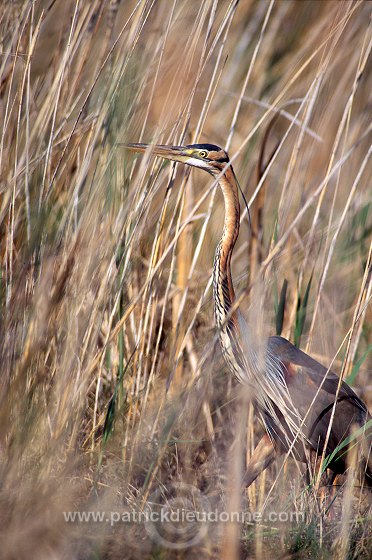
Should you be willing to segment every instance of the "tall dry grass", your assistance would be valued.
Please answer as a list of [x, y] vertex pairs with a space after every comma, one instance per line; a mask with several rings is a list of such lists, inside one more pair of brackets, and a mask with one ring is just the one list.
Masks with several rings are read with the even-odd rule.
[[[3, 2], [0, 14], [1, 55], [0, 62], [0, 219], [1, 235], [0, 304], [1, 308], [0, 465], [1, 557], [6, 558], [246, 558], [282, 557], [367, 558], [371, 548], [370, 519], [364, 496], [350, 477], [337, 491], [334, 520], [325, 514], [328, 506], [304, 481], [303, 466], [281, 459], [248, 490], [247, 511], [263, 513], [264, 521], [239, 524], [211, 523], [189, 536], [190, 527], [154, 528], [168, 533], [154, 535], [140, 523], [66, 522], [63, 511], [124, 512], [175, 500], [176, 489], [194, 493], [190, 499], [223, 512], [243, 507], [235, 481], [244, 465], [243, 450], [249, 455], [262, 430], [221, 359], [213, 325], [211, 273], [214, 248], [220, 235], [224, 209], [220, 195], [206, 175], [168, 165], [147, 156], [134, 161], [118, 144], [128, 141], [171, 143], [213, 142], [227, 148], [251, 209], [258, 240], [252, 252], [245, 214], [233, 264], [235, 282], [243, 311], [251, 314], [249, 293], [258, 288], [265, 303], [257, 337], [278, 331], [349, 380], [370, 406], [371, 402], [370, 352], [371, 348], [371, 207], [370, 124], [371, 58], [370, 3], [358, 1], [219, 1], [147, 0], [37, 1]], [[258, 184], [255, 171], [267, 125], [280, 110], [266, 145], [265, 159], [277, 148]], [[271, 511], [304, 513], [303, 521], [269, 522], [265, 516]]]

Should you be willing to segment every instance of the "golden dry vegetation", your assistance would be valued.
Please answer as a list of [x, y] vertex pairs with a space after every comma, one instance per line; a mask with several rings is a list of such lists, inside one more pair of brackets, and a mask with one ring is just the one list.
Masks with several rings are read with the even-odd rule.
[[[256, 253], [250, 249], [250, 234], [245, 212], [233, 264], [236, 289], [244, 313], [253, 315], [258, 337], [279, 332], [348, 379], [371, 409], [371, 210], [371, 3], [362, 1], [229, 0], [23, 0], [2, 2], [0, 13], [0, 310], [0, 517], [0, 556], [5, 559], [45, 559], [292, 558], [368, 558], [372, 545], [368, 497], [349, 476], [338, 489], [332, 516], [326, 511], [329, 505], [305, 482], [303, 465], [281, 458], [243, 496], [234, 481], [262, 431], [253, 413], [241, 401], [242, 388], [231, 379], [219, 351], [214, 325], [211, 283], [213, 252], [222, 229], [223, 199], [207, 174], [168, 165], [148, 155], [135, 159], [119, 144], [139, 141], [172, 144], [211, 142], [227, 148], [251, 210], [252, 224], [263, 233]], [[117, 520], [115, 515], [182, 502], [200, 510], [264, 512], [261, 522], [155, 525]], [[265, 132], [276, 114], [266, 145], [265, 160], [277, 148], [264, 176], [257, 182], [257, 164]], [[68, 522], [63, 512], [105, 512], [110, 519]], [[268, 521], [268, 512], [300, 513], [297, 519]], [[249, 305], [255, 292], [261, 306]]]

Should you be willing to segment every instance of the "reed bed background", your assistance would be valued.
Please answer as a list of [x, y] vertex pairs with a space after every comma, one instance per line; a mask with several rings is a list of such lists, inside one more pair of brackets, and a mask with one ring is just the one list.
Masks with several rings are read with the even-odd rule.
[[[255, 322], [258, 338], [279, 332], [345, 377], [371, 408], [371, 222], [371, 97], [371, 4], [367, 2], [164, 0], [23, 1], [3, 2], [0, 14], [0, 225], [1, 229], [0, 308], [1, 398], [0, 417], [0, 556], [7, 559], [41, 558], [227, 558], [368, 558], [372, 545], [367, 497], [347, 480], [338, 489], [332, 519], [326, 511], [329, 506], [305, 483], [302, 465], [280, 459], [249, 490], [242, 505], [235, 479], [263, 431], [221, 359], [214, 326], [211, 278], [213, 253], [223, 225], [223, 200], [207, 174], [172, 166], [146, 155], [137, 160], [119, 145], [125, 142], [189, 143], [206, 141], [226, 147], [251, 209], [254, 249], [245, 212], [233, 262], [235, 282], [242, 309]], [[144, 528], [142, 523], [66, 522], [63, 511], [122, 512], [177, 501], [177, 489], [215, 510], [279, 511], [302, 513], [301, 521], [191, 525]], [[257, 178], [257, 166], [265, 132], [276, 114], [265, 146], [264, 164], [276, 149], [264, 176]]]

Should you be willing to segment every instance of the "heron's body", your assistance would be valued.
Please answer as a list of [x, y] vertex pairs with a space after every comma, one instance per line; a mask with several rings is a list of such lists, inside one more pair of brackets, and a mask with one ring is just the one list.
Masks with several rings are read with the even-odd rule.
[[[301, 418], [306, 418], [303, 428], [304, 435], [314, 451], [321, 454], [324, 446], [339, 382], [338, 376], [323, 366], [318, 362], [283, 338], [277, 336], [268, 338], [268, 350], [280, 358], [287, 386], [292, 400], [295, 404]], [[326, 450], [326, 456], [331, 455], [339, 444], [349, 435], [353, 426], [364, 426], [370, 418], [366, 406], [363, 402], [347, 384], [343, 382], [338, 393], [335, 415]], [[338, 474], [346, 470], [347, 455], [344, 447], [334, 458], [328, 467]], [[297, 445], [296, 450], [301, 460], [306, 461], [303, 446]]]
[[[183, 147], [167, 146], [150, 146], [143, 144], [129, 144], [129, 148], [142, 152], [148, 149], [158, 156], [204, 169], [217, 178], [224, 197], [225, 207], [225, 216], [222, 236], [216, 248], [213, 270], [213, 284], [216, 321], [223, 355], [231, 371], [238, 380], [251, 386], [257, 411], [264, 423], [267, 432], [254, 451], [245, 478], [247, 487], [273, 461], [276, 455], [290, 450], [298, 460], [306, 462], [310, 451], [321, 456], [327, 439], [326, 456], [333, 455], [328, 467], [336, 474], [345, 472], [347, 464], [347, 446], [335, 451], [349, 435], [353, 426], [362, 427], [369, 423], [366, 439], [370, 449], [371, 443], [371, 417], [364, 403], [345, 382], [340, 385], [338, 376], [281, 337], [275, 336], [269, 338], [264, 348], [255, 341], [239, 311], [234, 305], [235, 296], [231, 273], [231, 260], [234, 247], [239, 234], [240, 214], [238, 184], [226, 152], [217, 146], [209, 144], [200, 144]], [[367, 483], [372, 483], [371, 453], [364, 463]], [[328, 436], [328, 429], [333, 413], [334, 417]], [[265, 355], [261, 361], [259, 353]]]

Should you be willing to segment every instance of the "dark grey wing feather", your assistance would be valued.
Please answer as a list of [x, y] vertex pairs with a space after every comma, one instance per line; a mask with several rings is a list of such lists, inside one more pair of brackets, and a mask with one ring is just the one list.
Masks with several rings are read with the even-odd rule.
[[[279, 336], [274, 336], [269, 338], [268, 345], [270, 352], [278, 355], [284, 363], [288, 363], [305, 368], [306, 372], [318, 388], [322, 384], [322, 389], [331, 395], [336, 394], [339, 381], [339, 377], [333, 372], [325, 367], [285, 339]], [[343, 381], [339, 393], [339, 398], [343, 397], [347, 397], [364, 413], [368, 412], [365, 404], [355, 393], [351, 387]]]
[[[291, 398], [304, 421], [303, 428], [304, 434], [314, 450], [318, 453], [324, 447], [329, 426], [334, 409], [335, 414], [328, 440], [326, 452], [328, 456], [336, 451], [341, 442], [349, 435], [353, 425], [356, 424], [361, 427], [366, 426], [371, 417], [365, 404], [346, 383], [342, 382], [338, 395], [335, 409], [335, 398], [339, 382], [339, 377], [293, 345], [283, 337], [273, 336], [268, 341], [268, 354], [276, 357], [281, 366]], [[340, 449], [335, 455], [329, 466], [334, 472], [343, 473], [347, 467], [345, 449]], [[372, 430], [368, 429], [365, 436], [368, 443], [372, 437]], [[276, 436], [277, 445], [282, 444], [281, 439]], [[367, 463], [366, 472], [370, 472], [370, 467]], [[301, 449], [299, 445], [296, 450], [301, 454]], [[281, 421], [282, 425], [287, 432], [285, 423]], [[266, 420], [270, 428], [270, 419]], [[275, 432], [271, 430], [273, 434], [275, 439]]]

